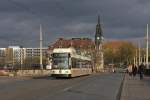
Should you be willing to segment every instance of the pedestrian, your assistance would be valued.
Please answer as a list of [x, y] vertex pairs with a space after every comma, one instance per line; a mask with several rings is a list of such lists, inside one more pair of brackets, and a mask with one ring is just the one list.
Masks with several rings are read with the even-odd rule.
[[143, 78], [144, 70], [144, 64], [143, 63], [139, 66], [138, 71], [140, 75], [140, 80], [144, 79]]
[[128, 66], [128, 70], [129, 76], [132, 76], [132, 64], [129, 64]]
[[135, 77], [137, 73], [137, 67], [138, 66], [134, 65], [132, 67], [132, 73], [133, 77]]

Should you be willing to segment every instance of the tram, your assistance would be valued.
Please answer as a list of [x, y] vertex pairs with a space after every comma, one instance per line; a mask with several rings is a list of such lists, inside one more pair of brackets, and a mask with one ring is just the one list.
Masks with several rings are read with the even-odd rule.
[[92, 62], [91, 57], [87, 57], [79, 54], [77, 54], [76, 50], [73, 48], [56, 48], [53, 50], [52, 57], [52, 74], [50, 74], [54, 77], [75, 77], [84, 75], [88, 75], [92, 73]]

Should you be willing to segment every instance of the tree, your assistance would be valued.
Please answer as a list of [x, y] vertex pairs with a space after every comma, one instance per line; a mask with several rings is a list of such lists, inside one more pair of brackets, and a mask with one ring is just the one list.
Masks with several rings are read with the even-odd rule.
[[[27, 57], [24, 62], [24, 68], [27, 69], [32, 69], [36, 67], [37, 66], [36, 70], [38, 68], [40, 68], [40, 57], [39, 56], [35, 56], [33, 57]], [[43, 61], [43, 65], [46, 65], [47, 60], [45, 56], [41, 57], [43, 58], [42, 61]]]
[[133, 59], [135, 55], [136, 48], [133, 44], [129, 42], [124, 42], [126, 43], [122, 43], [124, 44], [119, 47], [119, 51], [120, 55], [119, 53], [120, 59], [120, 61], [128, 64], [129, 63], [133, 62]]
[[112, 63], [117, 64], [131, 62], [134, 56], [135, 56], [135, 52], [136, 48], [131, 42], [121, 41], [110, 41], [112, 42], [108, 42], [104, 44], [104, 58], [105, 64], [109, 64]]
[[109, 64], [107, 63], [113, 63], [115, 58], [115, 54], [113, 50], [114, 49], [108, 48], [104, 50], [104, 59], [105, 63]]

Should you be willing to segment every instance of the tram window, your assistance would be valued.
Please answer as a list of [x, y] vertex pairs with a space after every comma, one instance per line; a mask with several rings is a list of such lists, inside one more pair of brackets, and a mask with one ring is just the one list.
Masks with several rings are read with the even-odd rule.
[[75, 68], [76, 64], [75, 63], [75, 59], [73, 58], [71, 59], [72, 67], [73, 68]]
[[91, 62], [89, 61], [83, 60], [79, 59], [81, 60], [73, 58], [71, 60], [72, 68], [90, 68], [91, 66]]
[[79, 60], [76, 60], [76, 68], [80, 68], [81, 67], [80, 62]]
[[72, 59], [72, 68], [80, 68], [81, 67], [80, 60], [73, 58]]

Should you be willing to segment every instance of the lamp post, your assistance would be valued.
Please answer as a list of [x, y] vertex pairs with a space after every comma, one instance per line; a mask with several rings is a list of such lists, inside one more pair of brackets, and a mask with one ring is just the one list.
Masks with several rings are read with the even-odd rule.
[[43, 69], [42, 56], [42, 44], [43, 40], [42, 35], [42, 26], [40, 24], [40, 67], [43, 71]]
[[141, 54], [140, 43], [139, 44], [139, 58], [138, 56], [139, 60], [138, 58], [139, 62], [139, 67], [141, 63]]
[[147, 28], [146, 41], [146, 68], [148, 69], [149, 68], [148, 63], [148, 25], [147, 23]]

